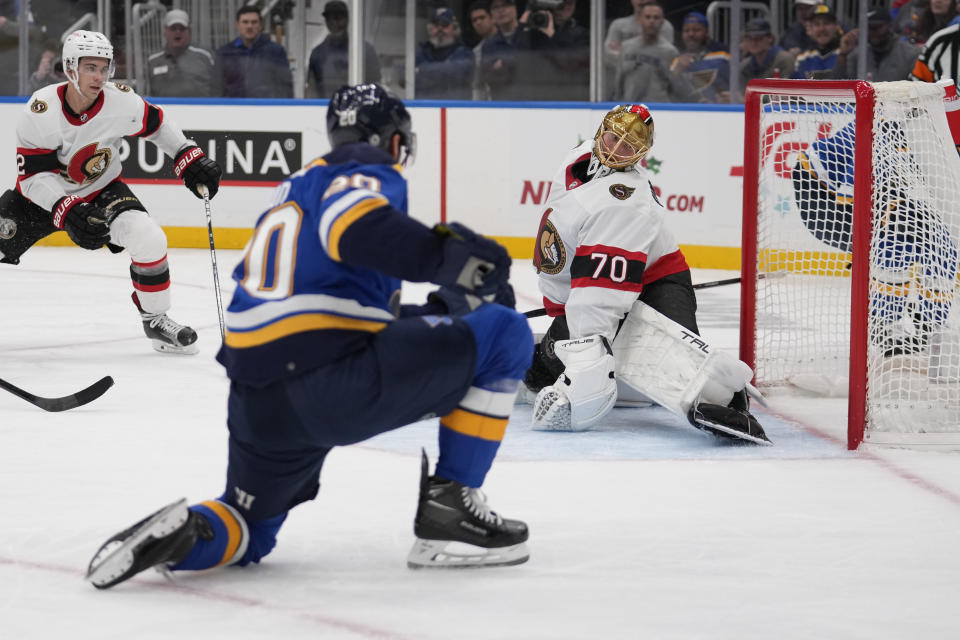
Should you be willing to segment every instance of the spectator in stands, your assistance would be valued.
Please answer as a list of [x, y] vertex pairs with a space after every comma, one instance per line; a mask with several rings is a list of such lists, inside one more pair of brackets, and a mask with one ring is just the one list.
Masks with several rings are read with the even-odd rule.
[[[657, 0], [631, 0], [633, 11], [631, 15], [615, 19], [610, 23], [604, 43], [605, 55], [610, 63], [615, 66], [619, 58], [621, 47], [623, 42], [641, 35], [642, 29], [642, 15], [643, 7]], [[660, 32], [660, 38], [664, 44], [674, 45], [674, 28], [670, 22], [664, 20]]]
[[660, 33], [664, 18], [662, 6], [656, 1], [645, 4], [641, 12], [642, 30], [640, 35], [623, 42], [611, 99], [621, 101], [646, 103], [696, 100], [695, 93], [682, 74], [672, 74], [669, 68], [678, 54], [676, 47], [661, 40]]
[[498, 32], [487, 39], [482, 46], [481, 71], [483, 80], [490, 89], [492, 100], [514, 100], [523, 98], [523, 88], [517, 81], [519, 59], [527, 54], [520, 49], [526, 32], [520, 27], [515, 0], [491, 0], [491, 15]]
[[[603, 53], [605, 78], [604, 86], [610, 87], [614, 85], [616, 71], [620, 61], [622, 42], [638, 37], [641, 33], [641, 16], [643, 7], [655, 0], [631, 0], [632, 10], [631, 14], [614, 20], [610, 23], [604, 43]], [[664, 19], [660, 32], [660, 39], [664, 45], [674, 45], [674, 29], [672, 24]]]
[[917, 22], [915, 31], [912, 35], [915, 42], [921, 44], [927, 41], [934, 33], [947, 27], [958, 14], [957, 3], [953, 0], [926, 0], [923, 5], [923, 9]]
[[62, 70], [62, 66], [60, 62], [60, 55], [56, 49], [50, 47], [44, 49], [41, 53], [36, 69], [31, 75], [28, 81], [27, 92], [32, 93], [50, 84], [54, 84], [65, 81], [67, 79]]
[[807, 34], [807, 23], [817, 5], [822, 3], [822, 0], [793, 0], [793, 20], [788, 26], [779, 40], [779, 46], [796, 56], [805, 51], [816, 48], [815, 41]]
[[475, 60], [475, 67], [472, 88], [472, 100], [491, 100], [491, 89], [484, 79], [482, 71], [483, 53], [483, 45], [498, 32], [491, 14], [489, 0], [476, 0], [469, 7], [469, 16], [472, 28], [478, 39], [477, 43], [472, 47]]
[[[18, 11], [17, 2], [8, 1], [0, 1], [0, 95], [14, 96], [19, 94], [19, 34]], [[29, 39], [31, 47], [48, 48], [57, 48], [58, 40], [50, 39], [38, 25], [31, 23], [29, 30]]]
[[696, 94], [698, 101], [713, 102], [729, 102], [730, 56], [725, 46], [709, 38], [709, 24], [705, 14], [698, 12], [690, 12], [684, 18], [681, 34], [681, 50], [670, 66], [671, 73], [682, 75]]
[[[340, 86], [348, 84], [348, 11], [346, 3], [341, 0], [329, 0], [324, 7], [323, 15], [329, 32], [325, 39], [312, 50], [309, 59], [307, 97], [329, 99]], [[364, 42], [364, 71], [363, 82], [379, 82], [381, 78], [381, 70], [379, 57], [373, 46], [368, 42]]]
[[164, 35], [166, 42], [164, 49], [149, 56], [147, 63], [148, 73], [148, 82], [144, 91], [144, 95], [184, 97], [208, 97], [213, 95], [214, 60], [212, 54], [205, 49], [191, 45], [191, 33], [189, 16], [185, 11], [176, 9], [167, 12], [164, 21]]
[[427, 26], [428, 40], [416, 50], [416, 97], [435, 99], [470, 99], [474, 68], [474, 58], [472, 50], [465, 45], [460, 38], [459, 25], [451, 9], [446, 7], [440, 7], [433, 10]]
[[251, 4], [240, 8], [236, 14], [236, 26], [239, 35], [235, 40], [219, 48], [216, 53], [217, 77], [220, 83], [220, 95], [231, 97], [291, 98], [293, 94], [292, 75], [286, 51], [282, 45], [273, 42], [263, 31], [263, 24], [259, 9]]
[[819, 79], [832, 77], [835, 63], [837, 59], [841, 36], [836, 16], [827, 4], [817, 4], [807, 22], [807, 28], [808, 34], [814, 43], [814, 47], [803, 52], [796, 58], [796, 67], [793, 76], [799, 79]]
[[795, 60], [793, 55], [775, 44], [774, 36], [769, 22], [762, 18], [754, 18], [746, 23], [741, 41], [741, 49], [747, 55], [740, 67], [740, 94], [737, 99], [742, 101], [744, 97], [743, 92], [748, 82], [753, 79], [777, 77], [788, 78], [792, 76], [795, 68]]
[[[866, 70], [868, 79], [872, 81], [893, 81], [900, 80], [908, 76], [913, 68], [921, 48], [896, 35], [893, 30], [893, 22], [890, 12], [882, 8], [869, 11], [867, 20], [868, 24]], [[860, 30], [854, 29], [842, 35], [833, 75], [834, 79], [856, 79], [859, 65], [857, 45]]]
[[575, 21], [576, 0], [565, 0], [558, 8], [547, 10], [527, 10], [521, 18], [520, 23], [525, 30], [521, 46], [527, 49], [526, 56], [521, 58], [521, 70], [519, 80], [529, 100], [589, 100], [590, 44], [589, 31]]

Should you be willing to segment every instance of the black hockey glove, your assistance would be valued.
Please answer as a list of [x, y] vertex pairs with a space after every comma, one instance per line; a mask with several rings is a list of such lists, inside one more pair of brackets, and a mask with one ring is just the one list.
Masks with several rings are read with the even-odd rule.
[[508, 284], [511, 259], [505, 248], [496, 242], [479, 235], [459, 223], [434, 225], [433, 231], [445, 238], [443, 246], [443, 257], [434, 280], [437, 284], [456, 287], [480, 296], [496, 295], [502, 286]]
[[209, 198], [213, 198], [218, 190], [222, 171], [218, 164], [206, 156], [198, 146], [188, 146], [180, 150], [174, 158], [174, 172], [177, 177], [182, 179], [189, 190], [199, 198], [204, 197], [197, 188], [201, 185], [206, 186]]
[[486, 302], [494, 302], [515, 310], [515, 296], [512, 286], [508, 283], [503, 283], [495, 295], [488, 295], [481, 298], [477, 296], [463, 291], [463, 289], [446, 286], [430, 293], [427, 298], [428, 302], [442, 303], [447, 309], [446, 313], [450, 315], [464, 315], [473, 311]]
[[78, 197], [72, 195], [59, 199], [53, 208], [53, 224], [58, 228], [65, 230], [73, 242], [84, 249], [93, 250], [99, 249], [110, 240], [108, 217], [107, 211], [82, 200]]

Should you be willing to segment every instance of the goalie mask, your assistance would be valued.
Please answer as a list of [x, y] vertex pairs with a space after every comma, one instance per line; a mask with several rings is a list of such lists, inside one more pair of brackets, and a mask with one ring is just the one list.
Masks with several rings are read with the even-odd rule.
[[647, 154], [654, 141], [654, 123], [648, 108], [642, 104], [618, 105], [605, 115], [595, 135], [593, 153], [603, 165], [618, 170], [622, 170], [633, 166]]
[[63, 44], [62, 57], [63, 71], [79, 93], [80, 92], [78, 69], [80, 59], [86, 57], [103, 58], [109, 60], [109, 72], [108, 79], [113, 77], [115, 70], [112, 45], [103, 33], [81, 30], [77, 30], [68, 35]]
[[378, 84], [373, 83], [353, 86], [342, 86], [331, 98], [326, 116], [329, 141], [334, 148], [346, 143], [365, 142], [393, 155], [392, 143], [394, 134], [399, 134], [399, 144], [395, 160], [403, 166], [412, 165], [415, 158], [416, 146], [416, 137], [411, 128], [411, 118], [402, 101]]

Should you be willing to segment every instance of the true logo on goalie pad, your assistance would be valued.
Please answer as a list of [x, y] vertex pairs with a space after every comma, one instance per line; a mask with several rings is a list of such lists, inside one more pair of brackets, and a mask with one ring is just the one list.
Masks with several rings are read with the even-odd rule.
[[537, 244], [534, 259], [534, 265], [537, 271], [553, 275], [559, 273], [564, 267], [566, 260], [566, 254], [564, 245], [554, 225], [546, 218], [553, 209], [548, 209], [544, 214], [537, 240]]
[[618, 183], [610, 186], [608, 191], [616, 198], [622, 200], [626, 200], [632, 195], [635, 190], [635, 187], [629, 187], [623, 184]]

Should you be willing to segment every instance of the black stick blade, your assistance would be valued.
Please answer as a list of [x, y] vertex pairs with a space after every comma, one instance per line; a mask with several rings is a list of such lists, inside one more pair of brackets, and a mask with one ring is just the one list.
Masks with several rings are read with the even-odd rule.
[[70, 395], [54, 398], [47, 398], [34, 395], [0, 378], [0, 388], [1, 388], [42, 409], [49, 412], [59, 412], [75, 408], [89, 403], [103, 395], [115, 383], [111, 376], [106, 376], [90, 386]]

